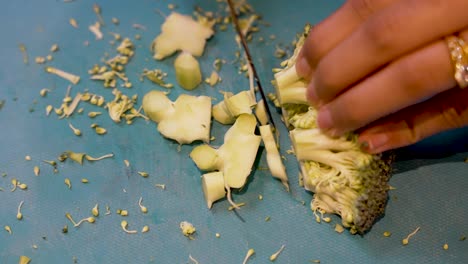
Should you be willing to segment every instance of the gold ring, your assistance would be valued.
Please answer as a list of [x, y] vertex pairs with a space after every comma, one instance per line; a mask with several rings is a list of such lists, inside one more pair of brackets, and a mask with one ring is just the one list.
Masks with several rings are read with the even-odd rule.
[[460, 88], [464, 88], [468, 86], [468, 46], [463, 39], [455, 36], [446, 36], [446, 41], [450, 54], [451, 61], [455, 72], [454, 77]]

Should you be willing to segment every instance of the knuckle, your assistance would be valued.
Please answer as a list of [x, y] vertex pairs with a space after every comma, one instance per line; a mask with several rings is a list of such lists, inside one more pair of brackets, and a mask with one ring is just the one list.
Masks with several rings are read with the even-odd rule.
[[461, 115], [457, 112], [455, 108], [451, 107], [442, 112], [442, 116], [443, 120], [446, 125], [448, 129], [457, 128], [461, 128], [465, 126], [465, 123]]
[[375, 12], [375, 0], [349, 0], [349, 5], [352, 11], [356, 16], [362, 20], [366, 19], [368, 16]]
[[432, 83], [432, 79], [434, 75], [429, 72], [421, 72], [414, 69], [418, 67], [410, 59], [404, 59], [394, 64], [389, 66], [394, 69], [394, 77], [399, 84], [402, 89], [398, 89], [403, 93], [406, 98], [417, 98], [426, 93], [427, 93], [427, 83]]
[[370, 45], [375, 51], [380, 53], [383, 52], [391, 51], [393, 47], [397, 33], [402, 30], [402, 23], [400, 19], [397, 14], [387, 14], [389, 15], [375, 17], [375, 18], [368, 21], [363, 27], [363, 31], [364, 37], [370, 44]]
[[417, 126], [412, 118], [408, 118], [401, 121], [400, 122], [400, 131], [403, 131], [400, 136], [400, 140], [403, 146], [404, 145], [410, 145], [414, 144], [418, 142], [425, 137], [424, 133], [425, 129], [421, 129], [421, 127]]
[[321, 32], [320, 25], [317, 26], [312, 28], [306, 40], [302, 49], [303, 51], [303, 56], [308, 59], [308, 61], [312, 63], [314, 65], [318, 63], [318, 62], [328, 50], [327, 49], [324, 41], [320, 41], [324, 39], [321, 36]]
[[328, 62], [325, 57], [325, 59], [321, 61], [318, 65], [314, 76], [315, 80], [314, 79], [315, 84], [316, 94], [319, 99], [326, 102], [332, 99], [339, 91], [340, 86], [338, 82], [340, 78], [336, 75], [336, 71], [334, 66]]

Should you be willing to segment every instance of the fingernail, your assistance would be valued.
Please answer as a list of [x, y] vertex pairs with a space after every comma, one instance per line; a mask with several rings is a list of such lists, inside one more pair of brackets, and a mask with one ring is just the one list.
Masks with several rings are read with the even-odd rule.
[[296, 70], [299, 76], [303, 78], [306, 78], [310, 76], [312, 71], [312, 70], [309, 63], [305, 57], [303, 56], [301, 56], [296, 62]]
[[317, 123], [318, 127], [324, 131], [327, 131], [328, 134], [337, 134], [337, 131], [333, 130], [332, 131], [333, 122], [331, 114], [328, 108], [323, 108], [319, 110], [319, 111], [317, 119]]

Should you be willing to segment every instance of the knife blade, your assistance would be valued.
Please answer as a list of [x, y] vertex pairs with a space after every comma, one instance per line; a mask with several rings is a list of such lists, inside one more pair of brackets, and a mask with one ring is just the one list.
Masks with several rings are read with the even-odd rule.
[[273, 128], [276, 132], [276, 127], [270, 110], [267, 103], [268, 102], [259, 77], [254, 64], [247, 42], [243, 33], [241, 29], [236, 11], [232, 0], [227, 0], [231, 16], [235, 29], [240, 40], [241, 45], [245, 53], [246, 58], [251, 70], [256, 84], [258, 88], [258, 91], [263, 101], [268, 118], [269, 123]]

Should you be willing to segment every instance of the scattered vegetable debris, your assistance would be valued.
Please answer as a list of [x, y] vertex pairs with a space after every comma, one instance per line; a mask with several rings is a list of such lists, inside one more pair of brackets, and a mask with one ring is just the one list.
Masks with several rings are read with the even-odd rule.
[[49, 66], [45, 68], [45, 70], [47, 73], [54, 74], [64, 79], [65, 79], [74, 84], [76, 84], [80, 81], [80, 77], [76, 75], [69, 73], [53, 67]]
[[210, 76], [210, 77], [205, 79], [205, 83], [209, 84], [212, 87], [216, 85], [217, 83], [221, 81], [221, 79], [219, 75], [216, 71], [212, 71], [211, 75]]
[[89, 26], [88, 28], [95, 36], [96, 40], [101, 40], [103, 38], [103, 34], [100, 29], [101, 28], [101, 24], [98, 22], [97, 22], [94, 24]]
[[29, 257], [25, 256], [20, 256], [19, 258], [19, 262], [17, 263], [22, 264], [29, 264], [31, 260]]
[[194, 239], [193, 238], [194, 233], [195, 235], [196, 229], [190, 222], [184, 221], [180, 223], [179, 226], [181, 230], [183, 235], [190, 238], [190, 239]]
[[44, 57], [39, 56], [35, 58], [35, 63], [40, 64], [44, 64], [46, 62], [46, 58]]
[[50, 93], [50, 90], [46, 88], [40, 90], [40, 95], [41, 97], [45, 97], [48, 93], [49, 91]]
[[76, 225], [75, 219], [74, 221], [70, 213], [65, 213], [65, 217], [69, 220], [70, 220], [70, 223], [71, 221], [74, 226]]
[[99, 215], [99, 206], [97, 203], [92, 209], [91, 211], [93, 216], [96, 217], [100, 216]]
[[97, 126], [99, 127], [95, 127], [95, 130], [96, 134], [101, 135], [103, 135], [107, 133], [107, 130], [105, 128], [101, 127]]
[[16, 219], [17, 218], [18, 220], [22, 220], [23, 218], [23, 214], [21, 213], [21, 209], [23, 205], [24, 201], [21, 201], [19, 205], [18, 204], [17, 213]]
[[90, 118], [93, 118], [97, 116], [103, 114], [101, 112], [91, 111], [93, 112], [89, 112], [88, 115]]
[[150, 70], [146, 69], [144, 69], [143, 72], [140, 77], [140, 80], [143, 81], [143, 77], [147, 78], [147, 79], [156, 84], [164, 88], [168, 88], [169, 89], [173, 87], [173, 84], [165, 82], [164, 78], [167, 77], [167, 73], [166, 73], [159, 69]]
[[64, 182], [66, 186], [70, 189], [72, 188], [71, 182], [69, 178], [65, 178]]
[[18, 46], [20, 51], [22, 55], [23, 61], [23, 63], [27, 65], [29, 62], [28, 54], [26, 48], [27, 47], [23, 44], [19, 44]]
[[108, 153], [110, 154], [106, 154], [99, 157], [93, 157], [87, 154], [84, 155], [86, 156], [84, 156], [86, 160], [91, 161], [99, 161], [105, 159], [114, 157], [114, 154], [112, 153]]
[[189, 259], [195, 264], [199, 264], [199, 262], [194, 258], [190, 255], [189, 254]]
[[122, 216], [128, 216], [129, 215], [128, 210], [120, 210], [120, 213], [117, 214], [120, 214]]
[[56, 52], [60, 49], [59, 48], [58, 44], [53, 44], [50, 49], [50, 52]]
[[11, 235], [12, 234], [12, 230], [10, 226], [6, 225], [4, 227], [5, 231], [9, 233]]
[[69, 21], [70, 25], [74, 27], [74, 28], [78, 28], [78, 24], [76, 20], [74, 18], [70, 18]]
[[91, 223], [95, 223], [95, 218], [93, 217], [88, 217], [86, 218], [85, 218], [81, 220], [75, 224], [74, 223], [74, 227], [79, 227], [82, 223], [86, 222]]
[[237, 203], [228, 207], [228, 211], [231, 211], [235, 209], [239, 209], [241, 207], [246, 205], [246, 203], [242, 202], [241, 203]]
[[334, 230], [338, 233], [343, 233], [345, 229], [344, 228], [343, 226], [339, 224], [335, 224], [335, 228]]
[[269, 260], [273, 262], [274, 261], [275, 261], [284, 249], [285, 247], [285, 245], [282, 245], [279, 250], [270, 256]]
[[124, 220], [122, 221], [121, 222], [121, 227], [123, 231], [129, 234], [136, 234], [137, 232], [137, 230], [129, 230], [127, 229], [128, 225], [128, 222]]
[[166, 189], [166, 185], [164, 184], [155, 184], [155, 187], [159, 188], [163, 190], [165, 190]]
[[98, 4], [94, 3], [93, 6], [93, 10], [97, 17], [99, 21], [99, 24], [102, 26], [104, 26], [104, 20], [102, 16], [102, 12], [101, 8]]
[[145, 178], [149, 176], [149, 174], [147, 172], [141, 171], [136, 172], [141, 176]]
[[11, 192], [14, 192], [15, 191], [17, 187], [19, 182], [18, 182], [16, 178], [12, 178], [11, 181], [12, 186], [13, 184], [13, 189], [12, 187]]
[[249, 249], [247, 252], [247, 253], [242, 263], [242, 264], [246, 264], [248, 261], [255, 253], [254, 249]]
[[138, 202], [139, 208], [140, 206], [140, 211], [144, 214], [146, 214], [148, 211], [147, 207], [143, 205], [142, 206], [142, 202], [143, 198], [141, 196]]
[[405, 238], [402, 240], [402, 244], [405, 245], [407, 245], [409, 243], [409, 239], [417, 233], [420, 229], [420, 227], [417, 227], [416, 229]]

